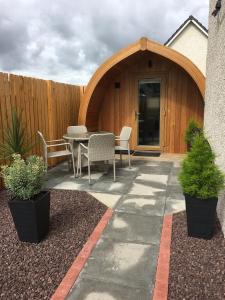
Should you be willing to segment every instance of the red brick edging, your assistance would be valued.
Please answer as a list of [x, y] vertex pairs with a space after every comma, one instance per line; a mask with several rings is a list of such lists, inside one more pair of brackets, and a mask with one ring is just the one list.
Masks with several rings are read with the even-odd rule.
[[51, 300], [61, 300], [65, 299], [74, 283], [78, 277], [93, 249], [100, 237], [103, 231], [112, 215], [113, 211], [112, 209], [108, 208], [107, 210], [94, 230], [78, 255], [70, 268], [60, 284], [53, 295], [52, 294]]
[[153, 300], [167, 300], [168, 294], [168, 284], [169, 274], [170, 252], [171, 240], [172, 230], [172, 215], [171, 215], [164, 216], [164, 218], [162, 232], [160, 246], [158, 262], [156, 276], [155, 285], [154, 289]]

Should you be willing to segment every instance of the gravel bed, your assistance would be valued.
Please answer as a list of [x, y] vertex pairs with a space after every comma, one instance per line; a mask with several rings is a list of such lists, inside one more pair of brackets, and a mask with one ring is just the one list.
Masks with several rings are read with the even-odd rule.
[[12, 299], [22, 299], [26, 300], [39, 299], [49, 299], [63, 278], [76, 257], [105, 212], [107, 207], [90, 195], [85, 192], [58, 190], [51, 190], [51, 209], [50, 230], [48, 235], [45, 240], [38, 244], [23, 243], [18, 240], [10, 212], [7, 205], [8, 195], [6, 191], [0, 192], [0, 289], [0, 298], [9, 300]]
[[172, 238], [170, 264], [169, 287], [169, 300], [220, 300], [225, 299], [225, 241], [218, 219], [215, 227], [214, 237], [210, 240], [207, 240], [187, 237], [186, 216], [184, 212], [173, 215], [173, 221]]

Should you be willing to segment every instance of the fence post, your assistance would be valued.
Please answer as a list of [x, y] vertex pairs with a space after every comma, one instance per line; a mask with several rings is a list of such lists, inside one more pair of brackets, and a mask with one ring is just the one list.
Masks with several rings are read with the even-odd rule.
[[[48, 120], [48, 135], [47, 139], [49, 140], [53, 140], [56, 139], [55, 134], [55, 120], [54, 115], [55, 117], [55, 112], [54, 101], [52, 93], [52, 82], [51, 80], [47, 80], [47, 100], [48, 114], [47, 112]], [[48, 163], [50, 167], [51, 166], [54, 166], [57, 162], [57, 160], [55, 159], [50, 159]], [[51, 149], [54, 150], [54, 149], [55, 148]]]
[[52, 92], [52, 82], [53, 81], [49, 80], [47, 82], [47, 97], [48, 117], [48, 139], [50, 140], [55, 139], [54, 135], [55, 131], [54, 116], [54, 106]]

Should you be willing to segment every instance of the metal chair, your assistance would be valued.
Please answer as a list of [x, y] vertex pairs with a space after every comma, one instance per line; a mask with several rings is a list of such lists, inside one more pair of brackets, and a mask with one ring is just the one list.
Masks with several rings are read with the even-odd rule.
[[120, 159], [122, 165], [122, 151], [127, 151], [128, 153], [129, 168], [131, 168], [130, 150], [129, 142], [132, 130], [132, 128], [130, 127], [124, 126], [121, 131], [120, 136], [116, 136], [116, 141], [119, 142], [119, 145], [115, 146], [115, 150], [121, 151], [120, 152]]
[[[78, 125], [74, 126], [68, 126], [67, 129], [67, 134], [82, 134], [87, 133], [87, 127], [84, 125]], [[73, 140], [69, 140], [70, 144], [71, 143], [74, 155], [74, 163], [75, 161], [78, 156], [78, 144], [77, 142], [73, 142]], [[79, 173], [78, 167], [77, 165], [77, 177], [78, 175], [78, 171]], [[86, 145], [87, 145], [87, 142], [82, 142]], [[78, 161], [77, 163], [79, 163]]]
[[67, 133], [70, 134], [79, 134], [86, 133], [87, 131], [87, 129], [85, 125], [80, 125], [76, 126], [71, 126], [67, 127]]
[[[44, 156], [46, 168], [46, 172], [47, 171], [48, 165], [48, 160], [49, 158], [53, 158], [65, 156], [71, 156], [72, 160], [73, 169], [74, 173], [74, 178], [76, 173], [75, 168], [74, 157], [73, 150], [71, 144], [62, 139], [47, 141], [45, 139], [43, 135], [40, 131], [38, 131], [38, 135], [39, 135], [41, 139], [43, 144]], [[65, 148], [64, 150], [54, 151], [49, 151], [49, 148], [54, 147], [63, 147], [61, 146], [65, 146]]]
[[113, 162], [113, 169], [114, 181], [116, 180], [115, 165], [115, 138], [114, 134], [108, 133], [106, 134], [93, 134], [90, 138], [87, 146], [82, 143], [80, 143], [79, 160], [80, 176], [81, 174], [81, 157], [85, 158], [88, 162], [88, 167], [89, 185], [91, 182], [91, 162], [103, 161], [107, 161], [112, 160]]

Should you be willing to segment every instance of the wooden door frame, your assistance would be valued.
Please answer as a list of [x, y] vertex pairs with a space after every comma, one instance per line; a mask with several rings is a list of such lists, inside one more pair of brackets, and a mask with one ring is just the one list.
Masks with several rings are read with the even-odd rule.
[[134, 150], [155, 150], [159, 151], [164, 152], [165, 146], [165, 132], [166, 104], [166, 73], [164, 72], [152, 72], [147, 73], [139, 73], [135, 74], [134, 78], [135, 82], [134, 83], [135, 91], [133, 96], [134, 100], [133, 98], [134, 115], [136, 110], [137, 112], [139, 108], [139, 99], [138, 84], [140, 80], [159, 80], [160, 82], [160, 133], [159, 131], [160, 139], [160, 145], [158, 146], [152, 146], [138, 145], [138, 123], [135, 117], [134, 120], [133, 124], [134, 132]]

